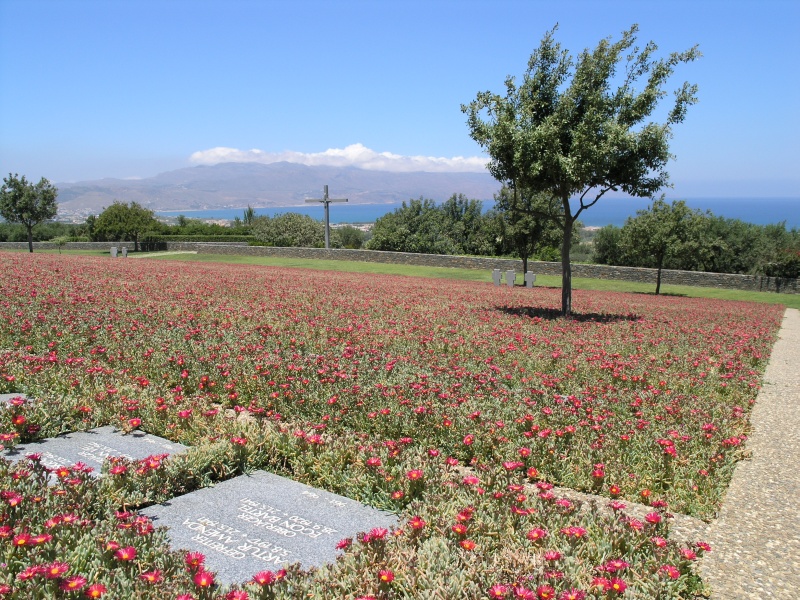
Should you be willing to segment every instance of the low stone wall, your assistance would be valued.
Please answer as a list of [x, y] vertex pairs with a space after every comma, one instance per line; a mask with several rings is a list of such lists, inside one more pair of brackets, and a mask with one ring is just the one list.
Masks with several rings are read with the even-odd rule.
[[[166, 250], [198, 251], [204, 253], [255, 256], [269, 256], [306, 259], [355, 261], [481, 270], [522, 270], [522, 260], [484, 257], [436, 255], [364, 250], [308, 248], [286, 248], [251, 246], [241, 243], [167, 242]], [[798, 294], [798, 280], [754, 275], [724, 274], [671, 270], [662, 270], [662, 284], [756, 291], [765, 291]], [[572, 264], [572, 277], [628, 281], [655, 284], [658, 272], [654, 269], [600, 265]], [[115, 244], [104, 242], [66, 243], [64, 249], [83, 249], [106, 250], [112, 246], [133, 248], [133, 242], [122, 242]], [[557, 276], [561, 274], [560, 262], [541, 262], [529, 261], [529, 270], [537, 274]], [[27, 242], [0, 242], [0, 248], [27, 249]], [[34, 242], [34, 248], [55, 249], [57, 245], [47, 242]]]

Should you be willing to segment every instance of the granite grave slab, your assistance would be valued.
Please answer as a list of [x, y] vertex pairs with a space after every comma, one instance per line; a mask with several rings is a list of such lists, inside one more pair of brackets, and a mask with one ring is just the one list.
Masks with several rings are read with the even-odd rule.
[[26, 399], [26, 403], [29, 401], [24, 394], [16, 393], [8, 393], [6, 394], [0, 394], [0, 409], [4, 406], [9, 406], [12, 398], [16, 398], [21, 397]]
[[334, 562], [337, 555], [336, 543], [346, 538], [354, 538], [358, 532], [368, 532], [375, 528], [389, 529], [398, 523], [395, 515], [366, 506], [354, 500], [262, 471], [257, 471], [173, 499], [164, 504], [149, 507], [139, 512], [152, 518], [155, 526], [167, 526], [172, 549], [202, 552], [206, 557], [205, 564], [208, 569], [217, 572], [217, 579], [224, 584], [244, 583], [261, 571], [279, 569], [283, 566], [299, 562], [304, 569]]
[[104, 459], [111, 456], [139, 460], [155, 454], [176, 454], [187, 450], [186, 446], [140, 431], [136, 431], [126, 434], [110, 426], [106, 426], [83, 432], [76, 432], [42, 440], [18, 445], [3, 452], [2, 456], [14, 462], [18, 461], [33, 453], [41, 454], [41, 463], [50, 469], [62, 466], [72, 466], [79, 461], [94, 468], [92, 475], [99, 476]]

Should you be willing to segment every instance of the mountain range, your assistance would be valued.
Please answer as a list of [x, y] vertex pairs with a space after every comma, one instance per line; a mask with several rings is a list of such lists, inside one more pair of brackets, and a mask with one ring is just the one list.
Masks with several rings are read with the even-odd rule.
[[250, 163], [227, 163], [178, 169], [142, 179], [106, 179], [68, 183], [57, 183], [59, 211], [63, 215], [82, 215], [97, 214], [115, 201], [136, 202], [154, 211], [204, 210], [246, 207], [276, 207], [302, 205], [306, 199], [322, 197], [324, 185], [328, 185], [330, 198], [348, 198], [350, 203], [373, 204], [395, 203], [421, 197], [441, 202], [456, 193], [461, 193], [472, 199], [491, 200], [501, 185], [487, 173], [384, 172], [348, 167], [310, 166], [286, 162], [268, 164]]

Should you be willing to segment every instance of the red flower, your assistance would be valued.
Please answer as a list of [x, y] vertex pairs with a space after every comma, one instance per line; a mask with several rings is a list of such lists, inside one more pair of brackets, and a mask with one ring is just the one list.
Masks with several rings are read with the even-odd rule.
[[545, 539], [548, 535], [547, 530], [542, 528], [536, 528], [529, 531], [526, 536], [528, 540], [535, 541], [539, 541]]
[[385, 583], [387, 584], [392, 582], [395, 578], [394, 573], [390, 570], [380, 570], [378, 576], [381, 583]]
[[417, 469], [415, 470], [407, 471], [406, 476], [409, 480], [414, 481], [418, 480], [422, 478], [424, 474], [422, 470]]
[[97, 599], [102, 597], [106, 593], [107, 589], [104, 585], [97, 583], [90, 586], [84, 593], [87, 598], [93, 599]]
[[277, 580], [275, 574], [270, 571], [260, 571], [254, 576], [252, 581], [257, 584], [261, 586], [265, 586], [270, 585]]
[[666, 565], [666, 564], [660, 567], [659, 572], [672, 579], [678, 579], [680, 576], [680, 572], [678, 568], [672, 565]]
[[468, 551], [473, 551], [476, 547], [476, 543], [471, 540], [462, 540], [458, 543], [462, 548]]
[[540, 585], [536, 591], [537, 597], [541, 600], [553, 600], [556, 594], [555, 590], [552, 586], [548, 585]]
[[233, 590], [225, 595], [225, 600], [249, 600], [249, 595], [246, 591], [240, 590]]
[[49, 565], [44, 566], [44, 573], [46, 578], [50, 579], [54, 579], [60, 577], [66, 573], [70, 568], [68, 564], [61, 562], [54, 562]]
[[585, 600], [586, 594], [584, 591], [572, 588], [574, 589], [567, 590], [561, 593], [558, 600]]
[[499, 584], [497, 584], [488, 589], [488, 594], [490, 598], [505, 598], [509, 590], [508, 586]]
[[711, 552], [711, 547], [708, 543], [700, 541], [695, 544], [695, 547], [699, 550], [707, 552]]
[[420, 530], [425, 527], [426, 523], [422, 518], [418, 516], [414, 516], [409, 520], [408, 524], [412, 530]]
[[132, 546], [127, 546], [129, 547], [119, 548], [114, 554], [116, 558], [122, 561], [131, 561], [135, 559], [137, 555], [136, 549]]
[[645, 515], [645, 520], [652, 525], [656, 525], [662, 522], [662, 517], [660, 513], [652, 512]]
[[623, 580], [619, 578], [612, 578], [610, 582], [610, 586], [607, 590], [612, 591], [618, 594], [623, 594], [627, 588], [627, 584]]
[[572, 527], [565, 528], [561, 529], [561, 533], [565, 535], [569, 538], [573, 538], [577, 539], [586, 536], [587, 530], [581, 527], [572, 526]]
[[161, 582], [163, 579], [162, 573], [157, 570], [145, 572], [139, 575], [139, 578], [144, 581], [152, 584]]
[[352, 545], [352, 538], [347, 538], [340, 540], [336, 545], [336, 549], [338, 549], [342, 550], [348, 548]]
[[368, 533], [370, 540], [380, 539], [384, 539], [388, 533], [388, 530], [384, 528], [374, 528]]
[[688, 548], [682, 548], [680, 551], [681, 555], [685, 560], [689, 561], [693, 561], [697, 559], [697, 555], [692, 549]]
[[204, 570], [200, 570], [194, 575], [193, 579], [194, 583], [199, 587], [204, 588], [208, 588], [213, 586], [215, 582], [213, 574]]
[[86, 578], [79, 575], [75, 575], [68, 578], [64, 580], [59, 584], [59, 588], [63, 591], [74, 591], [79, 590], [85, 586], [87, 582]]

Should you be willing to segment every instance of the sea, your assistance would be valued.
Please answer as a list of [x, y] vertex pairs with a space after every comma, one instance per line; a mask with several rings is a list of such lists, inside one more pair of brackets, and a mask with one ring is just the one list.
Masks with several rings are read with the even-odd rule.
[[[764, 198], [706, 198], [682, 198], [690, 208], [711, 212], [714, 216], [735, 219], [758, 225], [785, 223], [787, 229], [800, 229], [800, 197]], [[579, 219], [586, 227], [602, 227], [608, 225], [622, 226], [627, 218], [636, 216], [636, 211], [646, 209], [650, 204], [650, 199], [626, 198], [604, 198], [580, 215]], [[369, 204], [351, 204], [337, 203], [330, 206], [330, 224], [358, 224], [373, 223], [379, 218], [401, 207], [403, 203]], [[236, 217], [243, 218], [244, 208], [185, 211], [160, 211], [155, 214], [164, 217], [176, 217], [182, 214], [188, 218], [233, 221]], [[298, 213], [322, 220], [324, 216], [324, 207], [308, 204], [297, 206], [254, 208], [256, 215], [274, 216], [290, 212]], [[490, 209], [494, 202], [484, 201], [484, 210]]]

